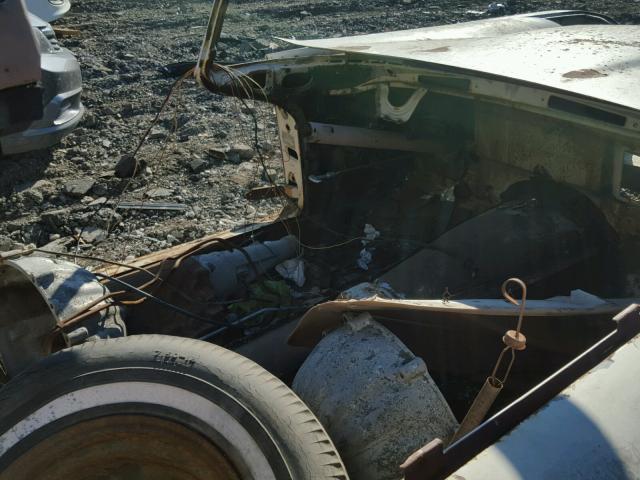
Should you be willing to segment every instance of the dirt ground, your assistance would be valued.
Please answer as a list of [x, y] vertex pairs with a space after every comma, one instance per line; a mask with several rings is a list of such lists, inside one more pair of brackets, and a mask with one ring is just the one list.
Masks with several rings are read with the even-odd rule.
[[[75, 53], [81, 64], [84, 81], [83, 101], [88, 111], [79, 128], [53, 149], [0, 159], [0, 251], [32, 244], [63, 250], [77, 250], [121, 261], [210, 233], [245, 226], [279, 210], [278, 201], [246, 201], [244, 195], [250, 188], [267, 183], [256, 150], [260, 150], [272, 175], [279, 173], [280, 157], [273, 113], [266, 105], [246, 105], [208, 92], [191, 80], [186, 80], [174, 94], [137, 158], [147, 162], [142, 174], [130, 181], [114, 176], [114, 166], [124, 156], [130, 155], [149, 126], [177, 77], [173, 63], [196, 60], [211, 6], [209, 0], [72, 0], [72, 9], [57, 25], [81, 30], [80, 37], [61, 38], [61, 43]], [[640, 23], [640, 0], [559, 1], [539, 0], [512, 0], [488, 9], [488, 1], [461, 0], [296, 0], [290, 1], [240, 0], [231, 2], [223, 30], [220, 61], [232, 63], [256, 59], [287, 45], [276, 37], [312, 38], [350, 35], [466, 21], [494, 15], [567, 8], [591, 10], [607, 14], [622, 23]], [[180, 206], [170, 211], [123, 209], [123, 202], [166, 202]], [[258, 146], [254, 141], [254, 120], [258, 129]], [[220, 151], [233, 152], [221, 160]], [[81, 231], [82, 239], [73, 238]]]

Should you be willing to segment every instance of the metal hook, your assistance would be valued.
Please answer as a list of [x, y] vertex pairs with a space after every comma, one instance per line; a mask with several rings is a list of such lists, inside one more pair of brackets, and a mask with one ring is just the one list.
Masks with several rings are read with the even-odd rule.
[[[503, 283], [501, 288], [504, 298], [511, 303], [516, 306], [520, 306], [519, 317], [516, 331], [519, 335], [521, 328], [525, 310], [527, 294], [527, 286], [521, 279], [517, 278], [509, 278]], [[521, 287], [522, 291], [522, 297], [520, 303], [510, 295], [507, 290], [509, 283], [515, 283]]]
[[[503, 283], [502, 290], [504, 298], [512, 304], [520, 307], [517, 329], [508, 331], [503, 337], [503, 341], [506, 346], [502, 350], [491, 374], [485, 382], [452, 439], [452, 443], [456, 441], [479, 425], [490, 409], [507, 380], [514, 364], [516, 350], [524, 350], [526, 346], [526, 337], [520, 332], [525, 310], [527, 288], [524, 282], [517, 278], [510, 278]], [[516, 283], [522, 288], [522, 298], [520, 303], [510, 295], [507, 290], [509, 283]], [[512, 355], [507, 364], [503, 378], [498, 378], [498, 372], [508, 351]]]
[[[505, 383], [509, 375], [515, 359], [515, 351], [525, 350], [526, 346], [526, 337], [521, 333], [521, 329], [525, 311], [527, 292], [526, 284], [521, 280], [517, 278], [510, 278], [503, 283], [502, 288], [502, 293], [505, 299], [514, 305], [519, 306], [519, 316], [516, 330], [508, 330], [503, 337], [503, 341], [506, 346], [502, 351], [496, 363], [492, 373], [490, 379], [500, 385]], [[510, 349], [511, 353], [511, 360], [507, 366], [503, 379], [498, 379], [496, 375], [505, 355]], [[508, 293], [507, 288], [510, 283], [516, 283], [522, 290], [522, 297], [519, 302]]]

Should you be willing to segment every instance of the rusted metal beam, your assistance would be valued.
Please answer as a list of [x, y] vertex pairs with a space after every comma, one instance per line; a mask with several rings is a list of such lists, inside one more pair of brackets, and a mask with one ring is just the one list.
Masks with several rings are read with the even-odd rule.
[[421, 138], [417, 139], [410, 138], [403, 134], [387, 131], [377, 130], [341, 125], [310, 122], [311, 134], [306, 139], [309, 144], [319, 144], [388, 150], [444, 154], [448, 152], [438, 143]]

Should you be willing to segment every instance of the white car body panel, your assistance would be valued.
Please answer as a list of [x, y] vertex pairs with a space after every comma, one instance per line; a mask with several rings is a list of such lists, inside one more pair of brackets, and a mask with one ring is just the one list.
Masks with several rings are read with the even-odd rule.
[[69, 11], [71, 5], [69, 0], [24, 0], [26, 6], [29, 11], [45, 21], [50, 22], [59, 19]]

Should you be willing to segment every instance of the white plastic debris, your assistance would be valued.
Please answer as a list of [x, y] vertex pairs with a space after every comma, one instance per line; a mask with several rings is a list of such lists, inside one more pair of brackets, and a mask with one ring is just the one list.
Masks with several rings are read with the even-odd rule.
[[497, 2], [493, 2], [488, 5], [487, 9], [487, 13], [490, 14], [504, 14], [506, 10], [506, 8], [505, 4]]
[[276, 271], [285, 279], [294, 282], [298, 287], [302, 287], [305, 283], [304, 261], [300, 258], [294, 258], [285, 261], [279, 264], [275, 267]]
[[366, 245], [376, 239], [380, 236], [380, 232], [376, 230], [373, 226], [369, 224], [365, 224], [364, 231], [364, 237], [362, 240], [362, 245]]
[[361, 300], [376, 297], [390, 299], [401, 299], [405, 296], [395, 291], [389, 283], [381, 281], [374, 282], [376, 283], [366, 282], [358, 284], [344, 291], [340, 295], [340, 299], [350, 299]]
[[372, 253], [368, 250], [365, 248], [360, 251], [360, 255], [357, 261], [357, 266], [363, 270], [367, 271], [372, 260]]
[[365, 247], [360, 251], [360, 255], [356, 262], [359, 268], [363, 270], [367, 271], [372, 260], [372, 253], [375, 249], [371, 247], [367, 248], [369, 244], [380, 236], [380, 232], [375, 229], [371, 224], [365, 224], [363, 232], [363, 237], [361, 241], [362, 245]]
[[456, 199], [455, 194], [455, 186], [448, 187], [450, 188], [444, 190], [440, 195], [441, 200], [445, 202], [455, 202]]

